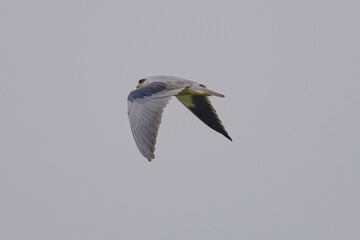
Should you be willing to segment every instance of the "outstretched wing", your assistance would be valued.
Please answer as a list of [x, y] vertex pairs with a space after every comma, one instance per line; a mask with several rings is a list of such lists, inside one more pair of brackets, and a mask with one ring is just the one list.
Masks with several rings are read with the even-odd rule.
[[158, 134], [158, 130], [161, 120], [163, 110], [169, 102], [170, 98], [185, 88], [185, 86], [174, 85], [162, 82], [153, 82], [145, 87], [140, 88], [131, 92], [128, 97], [128, 115], [132, 133], [137, 146], [142, 155], [150, 161], [155, 158], [154, 154], [157, 134]]
[[181, 103], [187, 108], [203, 122], [208, 126], [214, 130], [220, 133], [230, 140], [231, 141], [233, 140], [232, 139], [228, 134], [223, 125], [217, 114], [208, 97], [209, 96], [201, 95], [178, 95], [180, 96], [176, 96]]

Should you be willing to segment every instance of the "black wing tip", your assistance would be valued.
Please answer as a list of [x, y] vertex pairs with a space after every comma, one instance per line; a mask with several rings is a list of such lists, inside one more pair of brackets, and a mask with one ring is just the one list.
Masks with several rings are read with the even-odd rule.
[[227, 132], [221, 122], [215, 110], [211, 104], [210, 101], [207, 96], [201, 95], [193, 95], [192, 97], [191, 95], [193, 105], [195, 106], [191, 107], [186, 107], [204, 123], [209, 127], [217, 132], [221, 134], [231, 141], [232, 141], [232, 139]]
[[233, 141], [231, 137], [228, 135], [224, 135], [225, 137], [231, 141]]
[[226, 131], [225, 129], [213, 129], [218, 132], [224, 136], [231, 141], [234, 141], [232, 139]]

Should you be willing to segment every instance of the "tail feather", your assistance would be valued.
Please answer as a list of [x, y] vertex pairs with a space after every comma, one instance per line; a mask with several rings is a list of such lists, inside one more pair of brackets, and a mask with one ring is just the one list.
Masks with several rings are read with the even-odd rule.
[[207, 89], [207, 87], [205, 85], [201, 84], [199, 84], [200, 88], [199, 90], [205, 94], [212, 96], [215, 96], [223, 98], [225, 97], [225, 95], [218, 93], [209, 89]]
[[208, 94], [212, 96], [215, 96], [223, 98], [225, 97], [225, 95], [215, 92], [206, 88], [203, 89], [203, 90], [205, 94]]

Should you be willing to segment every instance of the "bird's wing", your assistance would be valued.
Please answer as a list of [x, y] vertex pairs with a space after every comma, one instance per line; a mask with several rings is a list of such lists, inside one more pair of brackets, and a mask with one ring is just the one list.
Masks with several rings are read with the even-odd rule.
[[232, 141], [232, 139], [228, 134], [223, 125], [217, 114], [208, 97], [209, 96], [201, 95], [179, 95], [177, 96], [176, 96], [180, 102], [196, 116], [209, 127], [225, 136], [227, 138]]
[[171, 83], [157, 82], [153, 82], [145, 87], [140, 88], [131, 92], [128, 97], [128, 115], [132, 133], [137, 146], [142, 155], [150, 161], [155, 157], [154, 154], [157, 134], [161, 119], [163, 110], [166, 106], [172, 96], [183, 90], [187, 86], [172, 85]]

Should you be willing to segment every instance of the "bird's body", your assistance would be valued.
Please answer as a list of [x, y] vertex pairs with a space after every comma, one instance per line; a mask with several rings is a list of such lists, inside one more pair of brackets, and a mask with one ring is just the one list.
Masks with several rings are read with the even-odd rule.
[[128, 115], [132, 133], [138, 148], [142, 155], [150, 161], [155, 157], [154, 154], [157, 134], [160, 123], [163, 110], [172, 96], [176, 96], [180, 102], [202, 121], [211, 128], [220, 133], [230, 140], [232, 140], [226, 131], [210, 102], [207, 96], [213, 96], [224, 97], [224, 95], [215, 92], [208, 89], [203, 85], [196, 82], [177, 77], [167, 76], [152, 76], [140, 80], [136, 90], [129, 93], [128, 100]]

